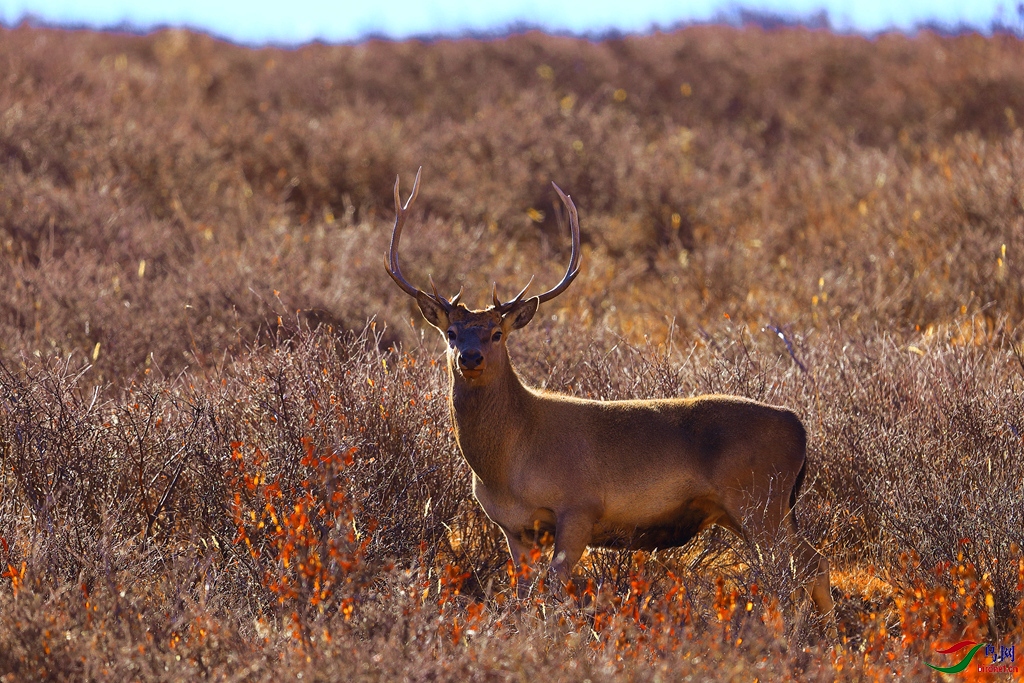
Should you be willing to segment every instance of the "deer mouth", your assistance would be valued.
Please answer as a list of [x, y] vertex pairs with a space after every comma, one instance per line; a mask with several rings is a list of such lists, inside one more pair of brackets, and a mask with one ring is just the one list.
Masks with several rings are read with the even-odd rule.
[[478, 368], [470, 369], [460, 366], [460, 371], [464, 378], [474, 380], [479, 378], [483, 373], [483, 368]]

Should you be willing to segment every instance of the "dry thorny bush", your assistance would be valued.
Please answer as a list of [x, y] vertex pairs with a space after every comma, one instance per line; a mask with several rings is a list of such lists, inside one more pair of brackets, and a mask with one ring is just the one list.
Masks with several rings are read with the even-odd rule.
[[[0, 135], [0, 676], [4, 680], [241, 678], [566, 679], [928, 677], [937, 646], [965, 638], [1019, 646], [1024, 628], [1024, 452], [1024, 277], [1018, 257], [1024, 247], [1024, 85], [1020, 41], [1004, 35], [843, 37], [821, 32], [698, 27], [670, 34], [592, 42], [530, 34], [498, 40], [248, 50], [181, 31], [134, 37], [30, 29], [3, 30]], [[382, 270], [393, 179], [423, 164], [426, 177], [403, 252], [409, 278], [467, 292], [480, 305], [492, 277], [505, 292], [530, 276], [554, 280], [567, 255], [548, 183], [556, 180], [580, 206], [584, 235], [583, 272], [569, 290], [511, 342], [512, 357], [534, 385], [600, 399], [734, 393], [794, 408], [810, 431], [810, 474], [797, 510], [802, 532], [831, 559], [841, 643], [831, 642], [799, 593], [784, 550], [751, 549], [726, 532], [711, 531], [686, 548], [652, 553], [589, 551], [567, 596], [544, 585], [544, 553], [512, 566], [499, 535], [469, 496], [469, 476], [450, 431], [440, 342]], [[534, 587], [524, 601], [511, 586], [524, 580]]]

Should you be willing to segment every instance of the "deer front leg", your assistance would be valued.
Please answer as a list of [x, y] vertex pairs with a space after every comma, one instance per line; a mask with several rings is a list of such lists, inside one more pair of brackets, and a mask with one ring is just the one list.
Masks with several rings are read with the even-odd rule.
[[[518, 578], [520, 565], [528, 556], [530, 548], [522, 542], [519, 536], [515, 533], [503, 527], [502, 528], [512, 560], [514, 570]], [[530, 583], [517, 578], [516, 583], [517, 598], [524, 599], [528, 597], [530, 592]]]
[[517, 567], [524, 559], [524, 557], [528, 557], [530, 547], [524, 544], [516, 533], [502, 527], [503, 531], [512, 561]]

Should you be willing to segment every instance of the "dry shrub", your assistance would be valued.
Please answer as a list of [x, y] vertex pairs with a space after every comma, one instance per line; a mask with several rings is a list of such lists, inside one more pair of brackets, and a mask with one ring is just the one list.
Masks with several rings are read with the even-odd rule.
[[[938, 647], [962, 639], [1019, 645], [1024, 619], [1021, 497], [1024, 283], [1019, 257], [1024, 245], [1021, 44], [1008, 36], [885, 35], [873, 40], [798, 29], [767, 31], [707, 26], [662, 35], [591, 42], [532, 34], [492, 40], [247, 50], [178, 30], [139, 37], [23, 28], [3, 31], [0, 133], [0, 680], [278, 678], [648, 680], [669, 677], [851, 679], [928, 677]], [[796, 409], [809, 430], [809, 476], [796, 513], [803, 533], [831, 559], [842, 649], [835, 648], [806, 604], [782, 546], [757, 552], [726, 532], [712, 530], [686, 548], [646, 553], [590, 551], [567, 594], [544, 584], [545, 552], [522, 567], [509, 563], [501, 536], [469, 497], [470, 475], [451, 436], [441, 342], [382, 270], [396, 173], [407, 183], [421, 163], [425, 180], [403, 251], [408, 276], [483, 304], [492, 279], [506, 293], [536, 274], [542, 283], [559, 277], [568, 248], [549, 181], [570, 192], [582, 212], [585, 271], [511, 343], [512, 356], [532, 385], [599, 399], [734, 393]], [[521, 601], [511, 585], [531, 581], [532, 595]]]

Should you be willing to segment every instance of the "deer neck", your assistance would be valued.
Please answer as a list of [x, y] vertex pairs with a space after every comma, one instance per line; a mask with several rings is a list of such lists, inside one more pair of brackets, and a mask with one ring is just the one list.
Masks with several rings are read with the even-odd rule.
[[450, 361], [449, 369], [452, 386], [450, 403], [456, 437], [463, 455], [474, 472], [490, 490], [500, 490], [506, 483], [514, 446], [528, 429], [531, 403], [534, 395], [522, 382], [510, 362], [505, 363], [501, 373], [486, 385], [474, 387], [464, 380]]

